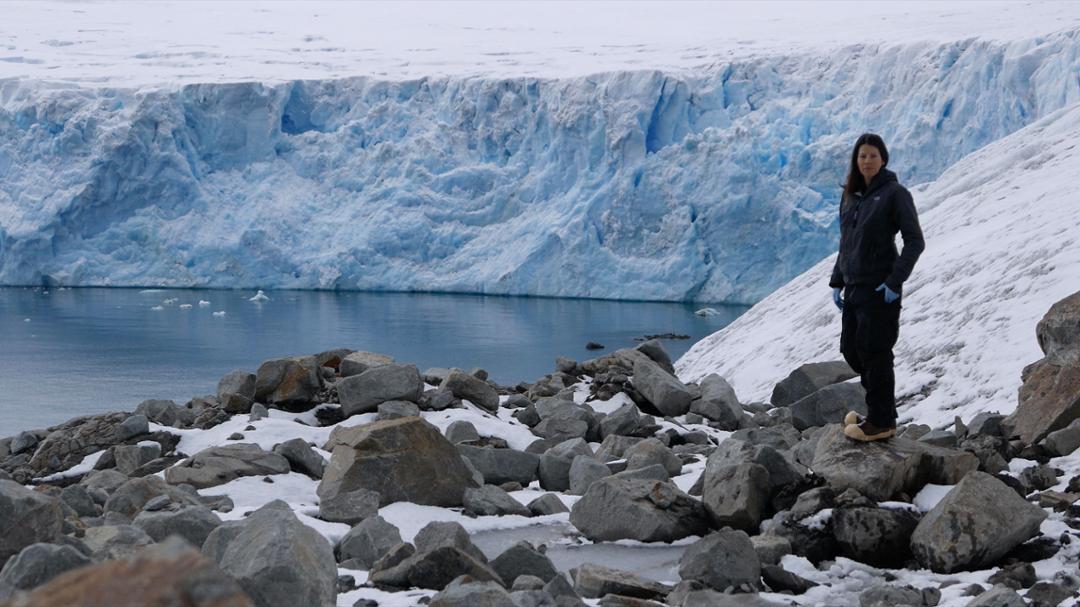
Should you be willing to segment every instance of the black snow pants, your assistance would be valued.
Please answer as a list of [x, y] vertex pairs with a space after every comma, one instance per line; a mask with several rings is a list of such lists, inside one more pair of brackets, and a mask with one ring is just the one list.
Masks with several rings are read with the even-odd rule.
[[895, 385], [893, 349], [898, 337], [899, 319], [902, 297], [891, 304], [885, 304], [883, 291], [874, 291], [874, 287], [858, 285], [846, 287], [842, 317], [841, 352], [852, 369], [859, 374], [861, 383], [866, 392], [866, 401], [870, 423], [878, 427], [892, 427], [896, 425]]

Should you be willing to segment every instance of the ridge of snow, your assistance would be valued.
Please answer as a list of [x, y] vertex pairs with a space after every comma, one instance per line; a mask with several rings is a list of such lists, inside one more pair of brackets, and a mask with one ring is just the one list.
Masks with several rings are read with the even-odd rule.
[[[895, 350], [896, 386], [900, 423], [917, 422], [943, 429], [957, 416], [967, 420], [982, 411], [1010, 412], [1016, 408], [1021, 368], [1043, 357], [1035, 337], [1035, 326], [1053, 303], [1080, 289], [1080, 198], [1074, 195], [1076, 176], [1080, 171], [1080, 105], [1072, 105], [984, 148], [951, 166], [937, 181], [913, 189], [927, 246], [904, 290], [899, 340]], [[774, 385], [803, 363], [839, 359], [840, 312], [832, 304], [828, 283], [835, 253], [773, 293], [724, 329], [696, 343], [675, 365], [683, 381], [696, 381], [713, 372], [727, 378], [743, 401], [768, 401]]]

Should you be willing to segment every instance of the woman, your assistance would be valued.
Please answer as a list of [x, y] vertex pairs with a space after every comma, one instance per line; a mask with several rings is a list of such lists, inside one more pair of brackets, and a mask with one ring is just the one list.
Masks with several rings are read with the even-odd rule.
[[[888, 152], [880, 136], [868, 133], [860, 136], [854, 146], [840, 207], [841, 238], [838, 257], [830, 280], [835, 304], [842, 312], [841, 352], [852, 369], [858, 373], [866, 394], [867, 415], [865, 419], [851, 411], [844, 420], [844, 434], [857, 441], [885, 440], [895, 434], [897, 417], [894, 392], [893, 347], [897, 341], [902, 288], [925, 246], [911, 194], [898, 181], [894, 172], [887, 170]], [[898, 254], [895, 242], [897, 232], [902, 233], [903, 251]]]

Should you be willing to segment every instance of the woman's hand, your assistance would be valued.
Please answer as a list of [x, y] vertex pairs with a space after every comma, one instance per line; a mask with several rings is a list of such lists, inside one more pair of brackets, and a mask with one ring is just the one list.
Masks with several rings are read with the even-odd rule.
[[842, 312], [844, 304], [841, 296], [842, 288], [833, 288], [833, 300], [837, 308]]
[[890, 304], [896, 301], [900, 296], [899, 294], [891, 290], [886, 284], [883, 283], [877, 287], [874, 291], [884, 291], [884, 299], [887, 304]]

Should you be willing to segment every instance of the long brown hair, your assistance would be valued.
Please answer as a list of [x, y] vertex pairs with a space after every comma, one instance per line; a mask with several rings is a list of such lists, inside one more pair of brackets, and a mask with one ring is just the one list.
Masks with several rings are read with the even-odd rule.
[[889, 157], [887, 149], [883, 140], [879, 135], [871, 133], [864, 133], [858, 137], [853, 147], [848, 174], [844, 186], [844, 194], [845, 199], [857, 192], [864, 191], [867, 186], [857, 164], [859, 150], [862, 145], [870, 145], [875, 147], [879, 150], [883, 163], [882, 167], [883, 169], [887, 166]]

